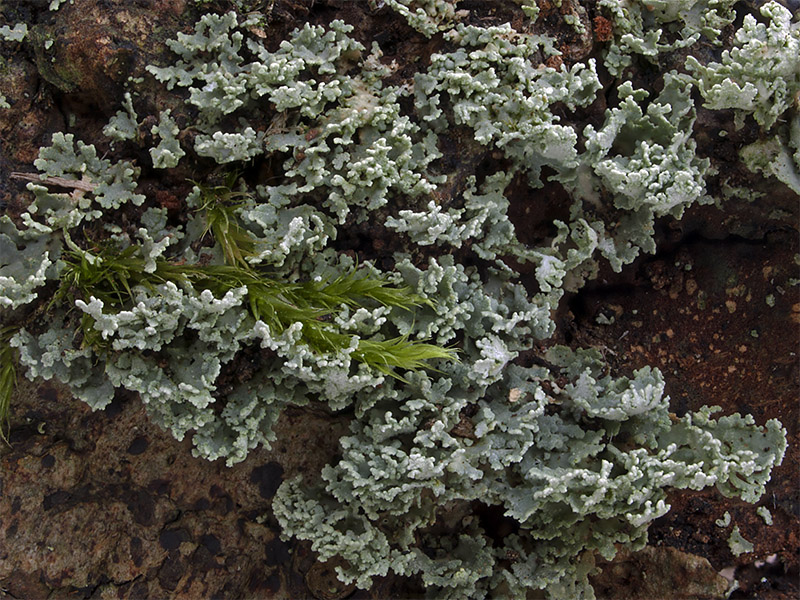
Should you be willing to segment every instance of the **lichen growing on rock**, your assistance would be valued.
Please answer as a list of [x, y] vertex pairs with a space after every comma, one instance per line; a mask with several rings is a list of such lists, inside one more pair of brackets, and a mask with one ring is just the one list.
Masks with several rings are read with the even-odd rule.
[[800, 23], [792, 23], [792, 13], [781, 5], [771, 1], [761, 8], [761, 14], [769, 19], [769, 24], [760, 23], [751, 15], [746, 15], [742, 27], [737, 30], [732, 49], [723, 51], [721, 61], [702, 65], [696, 58], [689, 56], [686, 60], [686, 68], [694, 74], [696, 82], [708, 108], [717, 109], [735, 109], [737, 113], [736, 124], [741, 127], [745, 114], [752, 114], [757, 123], [765, 129], [769, 129], [794, 104], [796, 109], [800, 90]]
[[[554, 68], [550, 59], [561, 55], [553, 38], [499, 26], [461, 24], [456, 2], [393, 0], [385, 4], [438, 45], [412, 77], [355, 38], [354, 27], [340, 20], [298, 28], [274, 50], [252, 31], [251, 17], [209, 13], [168, 44], [177, 62], [147, 69], [176, 99], [171, 108], [140, 119], [131, 93], [103, 131], [111, 140], [134, 147], [159, 170], [202, 164], [220, 168], [183, 197], [183, 219], [172, 219], [167, 208], [137, 192], [138, 167], [99, 157], [94, 146], [57, 133], [35, 163], [41, 174], [27, 186], [35, 197], [17, 223], [3, 217], [0, 242], [12, 259], [0, 263], [0, 310], [48, 310], [46, 324], [26, 317], [9, 342], [28, 377], [59, 378], [94, 409], [104, 408], [120, 387], [138, 393], [152, 419], [180, 439], [191, 434], [196, 455], [233, 464], [274, 439], [273, 427], [284, 408], [318, 402], [353, 415], [349, 434], [340, 440], [341, 454], [315, 481], [290, 480], [278, 492], [273, 509], [286, 535], [309, 540], [321, 559], [344, 558], [339, 577], [362, 588], [387, 572], [418, 577], [436, 597], [519, 597], [534, 589], [555, 598], [588, 597], [595, 553], [611, 559], [620, 545], [642, 548], [651, 522], [668, 511], [667, 490], [716, 487], [724, 494], [755, 503], [786, 448], [785, 432], [775, 419], [759, 426], [749, 415], [713, 418], [714, 408], [673, 416], [661, 371], [644, 366], [628, 376], [612, 373], [599, 351], [553, 345], [556, 312], [564, 295], [595, 277], [604, 260], [617, 272], [643, 252], [653, 252], [656, 218], [680, 218], [691, 205], [712, 201], [705, 181], [714, 168], [697, 152], [693, 90], [698, 89], [712, 109], [745, 108], [766, 128], [794, 110], [781, 87], [752, 105], [713, 99], [717, 87], [748, 97], [750, 87], [726, 84], [746, 53], [724, 55], [721, 65], [686, 61], [691, 74], [660, 73], [656, 94], [622, 81], [599, 118], [579, 129], [568, 118], [596, 103], [604, 88], [595, 59]], [[731, 1], [688, 0], [655, 4], [599, 2], [615, 21], [616, 33], [603, 67], [617, 76], [639, 55], [658, 63], [659, 53], [684, 48], [734, 22]], [[537, 191], [548, 184], [562, 186], [571, 203], [542, 240], [520, 235], [510, 212], [510, 188], [522, 186], [536, 211]], [[753, 39], [793, 37], [796, 27], [771, 3], [769, 28], [746, 21], [735, 42], [746, 50]], [[514, 522], [513, 533], [496, 540], [473, 513], [479, 502]], [[798, 151], [751, 164], [792, 184], [775, 163], [796, 161]], [[355, 259], [344, 241], [368, 236], [374, 242]], [[777, 134], [782, 148], [798, 148], [796, 126]], [[469, 169], [451, 159], [454, 138]]]

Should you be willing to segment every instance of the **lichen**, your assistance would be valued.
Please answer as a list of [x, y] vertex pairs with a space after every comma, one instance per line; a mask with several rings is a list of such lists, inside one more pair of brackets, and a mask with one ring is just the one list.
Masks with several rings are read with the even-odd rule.
[[604, 63], [613, 76], [619, 76], [640, 56], [651, 62], [658, 62], [660, 54], [689, 47], [703, 37], [713, 43], [718, 43], [721, 30], [735, 19], [734, 0], [600, 0], [597, 5], [609, 14], [614, 24], [614, 37], [606, 52]]
[[31, 302], [38, 296], [35, 290], [55, 275], [54, 262], [58, 255], [58, 245], [43, 236], [25, 235], [19, 231], [9, 217], [3, 215], [0, 219], [0, 306], [13, 309]]
[[409, 25], [429, 38], [442, 30], [451, 28], [456, 16], [457, 5], [462, 0], [380, 0], [386, 5], [395, 11], [407, 21]]
[[151, 127], [151, 133], [160, 138], [159, 144], [155, 147], [150, 149], [150, 154], [155, 168], [169, 168], [177, 166], [180, 160], [185, 154], [178, 141], [175, 137], [180, 131], [174, 120], [170, 115], [171, 111], [169, 109], [160, 113], [159, 123]]
[[[498, 27], [482, 28], [471, 26], [459, 26], [446, 36], [457, 45], [456, 51], [432, 55], [430, 67], [415, 78], [416, 110], [434, 131], [442, 131], [451, 124], [468, 126], [473, 132], [475, 141], [482, 145], [498, 148], [513, 162], [516, 168], [526, 172], [532, 185], [540, 186], [541, 169], [545, 166], [561, 170], [577, 163], [577, 134], [569, 125], [561, 125], [550, 107], [561, 102], [571, 109], [589, 104], [600, 87], [593, 59], [586, 64], [578, 63], [570, 70], [554, 70], [530, 60], [537, 56], [558, 54], [549, 37], [518, 34], [508, 25]], [[442, 110], [445, 93], [453, 109], [449, 119]]]
[[68, 2], [70, 3], [68, 4], [73, 4], [75, 0], [51, 0], [50, 4], [49, 5], [49, 9], [50, 11], [54, 11], [58, 10], [61, 6], [62, 5]]
[[27, 35], [28, 31], [27, 23], [18, 23], [11, 27], [7, 25], [0, 26], [0, 36], [3, 40], [19, 42], [23, 41]]
[[[726, 495], [739, 495], [752, 501], [760, 495], [773, 462], [739, 446], [743, 438], [763, 449], [783, 438], [780, 426], [773, 420], [765, 433], [749, 430], [752, 422], [737, 415], [714, 422], [706, 409], [672, 423], [660, 373], [645, 367], [628, 379], [600, 375], [604, 364], [599, 353], [556, 348], [547, 355], [555, 368], [526, 369], [507, 364], [503, 379], [494, 378], [487, 395], [477, 395], [458, 385], [458, 378], [444, 393], [435, 391], [436, 382], [413, 380], [409, 406], [392, 409], [387, 401], [378, 401], [341, 441], [343, 456], [336, 464], [325, 468], [318, 487], [296, 479], [281, 486], [273, 506], [286, 535], [310, 540], [323, 561], [339, 554], [351, 566], [338, 568], [340, 579], [367, 588], [376, 575], [417, 573], [443, 597], [495, 597], [503, 588], [511, 598], [524, 594], [527, 589], [580, 589], [586, 596], [591, 594], [580, 567], [586, 552], [596, 551], [610, 560], [619, 542], [640, 549], [646, 541], [646, 525], [669, 511], [664, 486], [696, 489], [715, 484]], [[435, 536], [425, 531], [440, 518], [442, 507], [464, 506], [473, 501], [501, 507], [505, 515], [519, 524], [519, 532], [500, 544], [490, 542], [490, 535], [467, 516], [456, 529]], [[511, 551], [521, 556], [511, 570], [497, 564]], [[414, 542], [420, 537], [440, 553], [422, 554]], [[560, 375], [568, 379], [556, 392], [552, 386]], [[465, 410], [472, 405], [474, 416], [464, 420]], [[546, 407], [559, 406], [555, 413]]]
[[790, 106], [797, 106], [797, 98], [800, 93], [800, 23], [792, 23], [792, 14], [787, 9], [776, 2], [768, 2], [761, 9], [761, 14], [769, 20], [769, 24], [760, 23], [751, 15], [746, 15], [742, 27], [736, 31], [733, 49], [723, 51], [721, 61], [702, 65], [693, 55], [686, 58], [686, 68], [693, 73], [696, 84], [705, 101], [705, 106], [712, 109], [736, 109], [736, 123], [741, 128], [745, 114], [750, 114], [762, 128], [769, 129]]
[[785, 184], [796, 193], [800, 195], [800, 152], [792, 152], [792, 146], [800, 147], [797, 141], [800, 137], [800, 114], [793, 119], [790, 130], [791, 139], [787, 140], [786, 132], [779, 132], [772, 137], [760, 140], [746, 146], [740, 150], [740, 158], [747, 168], [756, 173], [760, 172], [767, 176], [771, 175]]
[[752, 552], [754, 548], [753, 544], [742, 536], [738, 526], [734, 526], [732, 531], [728, 539], [728, 544], [733, 555], [738, 557], [742, 554]]
[[138, 133], [138, 118], [132, 103], [132, 96], [130, 92], [126, 92], [124, 96], [123, 105], [124, 110], [117, 111], [111, 118], [103, 130], [105, 136], [115, 141], [134, 140]]

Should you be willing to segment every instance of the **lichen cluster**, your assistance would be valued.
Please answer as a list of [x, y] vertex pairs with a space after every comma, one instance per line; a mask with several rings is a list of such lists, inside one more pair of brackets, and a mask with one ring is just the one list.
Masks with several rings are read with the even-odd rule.
[[[318, 402], [353, 413], [350, 433], [340, 440], [342, 456], [315, 480], [283, 483], [273, 505], [285, 535], [311, 540], [321, 559], [342, 557], [339, 578], [363, 587], [387, 572], [418, 576], [435, 597], [522, 597], [533, 588], [557, 598], [588, 597], [594, 551], [611, 559], [618, 544], [643, 547], [648, 524], [667, 511], [666, 489], [716, 487], [724, 494], [755, 502], [785, 449], [785, 434], [777, 420], [758, 427], [750, 416], [712, 417], [713, 407], [674, 418], [660, 371], [645, 366], [628, 377], [611, 375], [598, 351], [548, 345], [556, 329], [552, 315], [566, 291], [576, 291], [607, 261], [617, 271], [654, 247], [654, 222], [661, 216], [679, 217], [692, 204], [714, 201], [705, 188], [711, 162], [698, 155], [692, 132], [697, 113], [692, 93], [697, 89], [708, 107], [752, 115], [773, 141], [775, 161], [753, 158], [753, 166], [792, 184], [800, 154], [796, 72], [799, 28], [775, 2], [763, 8], [766, 25], [749, 16], [718, 64], [687, 60], [687, 72], [663, 73], [656, 94], [622, 81], [602, 121], [579, 130], [560, 117], [592, 105], [602, 88], [595, 60], [556, 69], [543, 64], [558, 52], [552, 39], [504, 27], [461, 24], [456, 1], [387, 0], [386, 4], [427, 37], [441, 35], [441, 48], [412, 79], [403, 80], [375, 43], [368, 51], [344, 21], [299, 28], [273, 52], [249, 28], [251, 21], [234, 13], [203, 15], [193, 31], [168, 42], [177, 61], [148, 71], [186, 101], [182, 116], [193, 115], [192, 136], [182, 136], [175, 107], [150, 116], [152, 167], [166, 170], [191, 160], [247, 169], [251, 175], [197, 183], [184, 201], [190, 216], [182, 223], [137, 190], [138, 167], [104, 158], [69, 134], [56, 134], [35, 163], [41, 175], [27, 186], [35, 198], [17, 223], [0, 217], [0, 305], [5, 323], [33, 311], [48, 311], [47, 321], [28, 319], [7, 337], [28, 377], [58, 378], [95, 409], [105, 407], [119, 388], [137, 391], [152, 418], [179, 439], [190, 433], [198, 456], [235, 463], [275, 437], [272, 428], [284, 407]], [[602, 2], [616, 30], [603, 66], [616, 76], [642, 57], [657, 64], [660, 54], [715, 38], [735, 18], [731, 1], [647, 2]], [[537, 188], [555, 181], [569, 193], [571, 203], [546, 240], [523, 244], [510, 217], [508, 190], [522, 183], [536, 212]], [[134, 89], [104, 131], [119, 144], [143, 144]], [[382, 249], [358, 264], [340, 246], [342, 237], [371, 231]], [[497, 541], [475, 515], [480, 504], [514, 523], [514, 532]], [[456, 133], [469, 173], [447, 159], [445, 149]], [[533, 2], [520, 2], [527, 16], [536, 18]], [[750, 69], [755, 54], [771, 57]]]

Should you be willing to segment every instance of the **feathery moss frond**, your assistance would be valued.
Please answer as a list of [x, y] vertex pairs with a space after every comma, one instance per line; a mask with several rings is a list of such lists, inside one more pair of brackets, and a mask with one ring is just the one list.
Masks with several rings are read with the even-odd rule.
[[139, 255], [139, 246], [130, 246], [123, 250], [117, 251], [107, 247], [94, 254], [76, 250], [67, 251], [63, 257], [65, 266], [61, 274], [61, 284], [50, 305], [59, 303], [67, 294], [76, 297], [76, 291], [85, 299], [94, 296], [108, 306], [120, 307], [133, 300], [133, 288], [139, 284], [152, 289], [156, 285], [171, 281], [182, 284], [189, 283], [188, 271], [192, 268], [172, 264], [162, 260], [156, 262], [156, 271], [149, 273], [145, 271], [145, 260]]
[[382, 341], [370, 340], [360, 340], [358, 347], [352, 356], [358, 361], [363, 362], [387, 375], [403, 380], [394, 370], [398, 369], [408, 371], [417, 371], [430, 368], [429, 361], [439, 359], [454, 361], [458, 361], [456, 348], [442, 347], [427, 343], [409, 341], [407, 336], [399, 336], [391, 339]]
[[351, 307], [363, 306], [363, 300], [368, 299], [384, 306], [400, 308], [406, 310], [424, 305], [433, 306], [430, 301], [414, 293], [407, 287], [394, 287], [388, 284], [384, 279], [361, 274], [356, 268], [329, 282], [309, 282], [307, 287], [310, 293], [322, 303], [330, 307], [344, 304]]
[[[162, 259], [156, 260], [156, 269], [149, 273], [144, 270], [145, 261], [138, 252], [138, 246], [131, 246], [117, 253], [107, 248], [94, 255], [73, 250], [66, 254], [62, 282], [53, 302], [69, 295], [72, 299], [96, 297], [107, 306], [119, 309], [133, 303], [135, 286], [144, 286], [151, 289], [160, 284], [171, 282], [200, 291], [207, 290], [219, 297], [234, 289], [247, 287], [249, 311], [256, 320], [262, 320], [276, 336], [297, 322], [302, 324], [302, 339], [313, 351], [321, 353], [336, 352], [350, 347], [352, 335], [340, 331], [324, 319], [342, 305], [353, 308], [373, 304], [408, 310], [431, 303], [404, 287], [394, 287], [384, 280], [354, 268], [330, 281], [292, 283], [281, 281], [243, 264], [207, 265], [190, 265], [174, 264]], [[416, 370], [429, 367], [429, 361], [435, 359], [455, 360], [455, 351], [401, 336], [388, 340], [361, 339], [352, 357], [394, 377], [393, 369]], [[83, 315], [84, 343], [100, 349], [104, 346], [94, 331], [90, 315]]]
[[246, 259], [254, 256], [255, 242], [253, 237], [240, 223], [235, 211], [244, 204], [243, 200], [250, 197], [247, 192], [234, 192], [232, 188], [239, 174], [234, 172], [229, 174], [224, 185], [209, 187], [195, 183], [201, 193], [200, 205], [197, 210], [202, 213], [206, 224], [202, 236], [210, 232], [222, 251], [226, 264], [233, 266], [239, 266], [246, 269], [251, 268]]
[[8, 440], [6, 433], [10, 428], [10, 418], [9, 414], [10, 410], [11, 396], [16, 386], [17, 364], [17, 359], [15, 351], [10, 344], [10, 339], [18, 330], [18, 328], [7, 326], [0, 329], [0, 437], [4, 442], [8, 444]]

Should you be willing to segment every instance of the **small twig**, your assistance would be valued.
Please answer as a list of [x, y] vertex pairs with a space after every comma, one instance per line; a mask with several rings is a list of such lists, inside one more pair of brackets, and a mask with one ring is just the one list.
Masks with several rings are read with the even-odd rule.
[[42, 179], [39, 175], [31, 173], [12, 172], [9, 177], [13, 179], [18, 179], [51, 185], [78, 190], [85, 192], [93, 192], [98, 185], [89, 181], [85, 177], [80, 180], [75, 180], [58, 177], [46, 177]]

